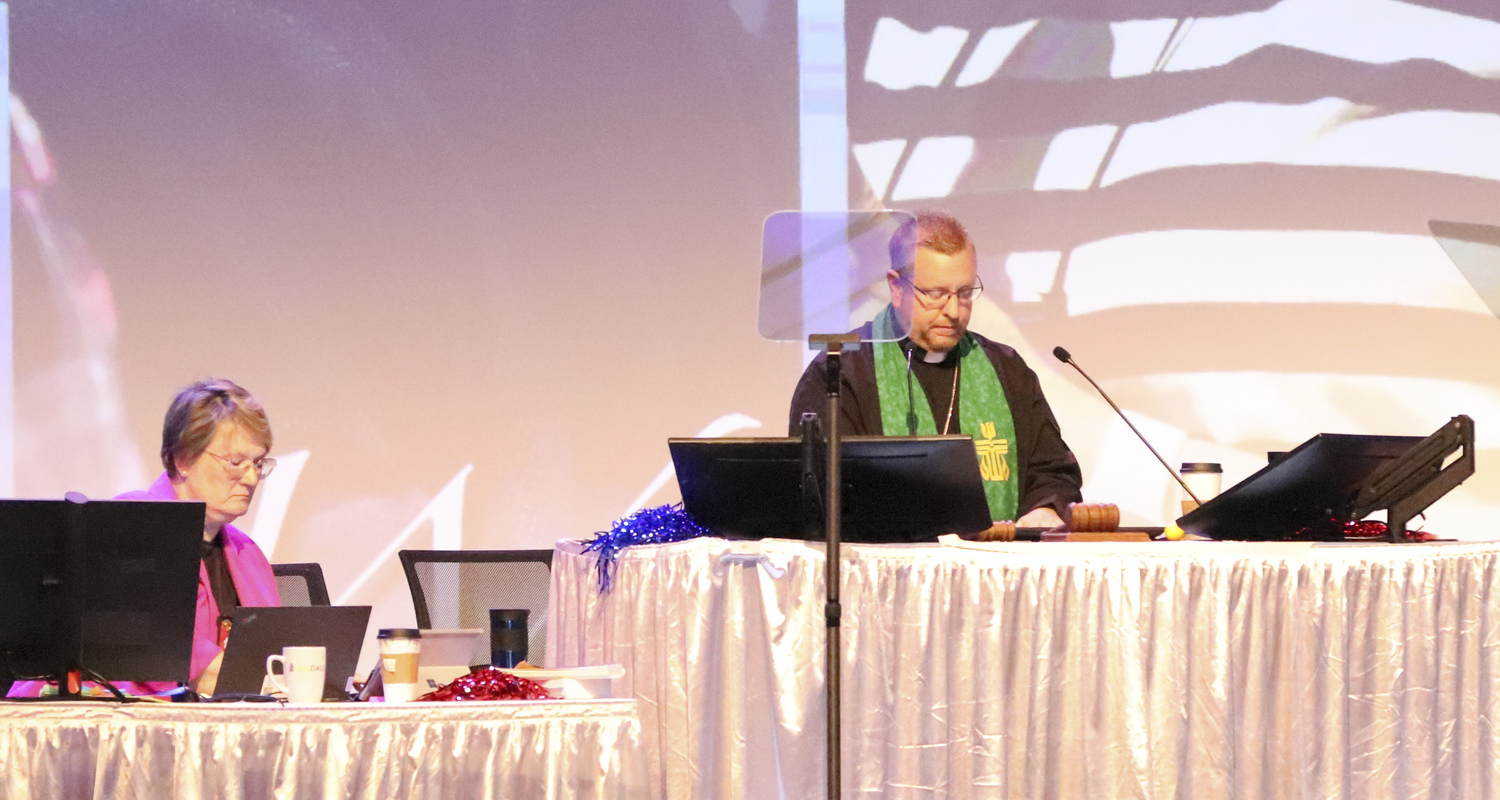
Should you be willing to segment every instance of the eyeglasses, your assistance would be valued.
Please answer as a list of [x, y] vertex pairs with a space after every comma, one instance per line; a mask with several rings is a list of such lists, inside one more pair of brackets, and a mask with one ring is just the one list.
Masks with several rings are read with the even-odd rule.
[[208, 451], [204, 451], [206, 455], [212, 456], [223, 464], [228, 477], [236, 480], [244, 476], [247, 471], [253, 466], [259, 479], [264, 479], [273, 471], [277, 463], [275, 459], [267, 457], [251, 460], [240, 457], [231, 458], [213, 453]]
[[946, 307], [950, 299], [957, 298], [960, 304], [969, 304], [983, 292], [982, 282], [954, 291], [939, 289], [926, 289], [916, 286], [912, 279], [904, 274], [900, 274], [901, 280], [909, 285], [917, 294], [918, 300], [922, 305], [930, 310]]

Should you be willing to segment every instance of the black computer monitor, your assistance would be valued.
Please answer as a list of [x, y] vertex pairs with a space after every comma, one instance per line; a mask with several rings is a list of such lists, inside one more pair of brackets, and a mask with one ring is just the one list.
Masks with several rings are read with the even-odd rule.
[[1343, 539], [1342, 522], [1349, 521], [1361, 489], [1378, 470], [1394, 461], [1423, 441], [1422, 437], [1333, 434], [1317, 434], [1284, 456], [1181, 518], [1177, 523], [1187, 532], [1216, 539], [1240, 540]]
[[[945, 533], [976, 533], [992, 525], [971, 436], [894, 437], [859, 437], [841, 439], [842, 504], [842, 541], [864, 543], [928, 542]], [[800, 438], [766, 438], [762, 439], [674, 439], [668, 440], [685, 510], [704, 526], [727, 538], [823, 538], [817, 510], [809, 516], [802, 492], [803, 454]]]
[[192, 502], [0, 500], [0, 668], [14, 678], [57, 678], [71, 670], [85, 670], [111, 681], [189, 681], [205, 504]]

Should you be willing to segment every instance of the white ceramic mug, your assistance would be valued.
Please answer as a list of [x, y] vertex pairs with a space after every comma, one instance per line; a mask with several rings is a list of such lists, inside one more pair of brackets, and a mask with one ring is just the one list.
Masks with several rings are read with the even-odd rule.
[[[285, 693], [292, 704], [321, 703], [325, 681], [326, 649], [320, 646], [293, 646], [283, 648], [281, 655], [273, 654], [266, 659], [266, 668], [268, 680], [276, 689]], [[281, 674], [273, 670], [273, 663], [279, 663], [283, 666]], [[284, 676], [285, 682], [280, 681]]]

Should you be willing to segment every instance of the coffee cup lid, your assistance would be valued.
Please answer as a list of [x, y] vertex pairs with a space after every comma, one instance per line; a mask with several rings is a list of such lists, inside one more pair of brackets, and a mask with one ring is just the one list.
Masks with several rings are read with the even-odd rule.
[[1221, 464], [1212, 462], [1181, 462], [1180, 472], [1185, 473], [1222, 473], [1222, 468]]
[[422, 639], [420, 629], [388, 628], [390, 629], [380, 629], [377, 639]]

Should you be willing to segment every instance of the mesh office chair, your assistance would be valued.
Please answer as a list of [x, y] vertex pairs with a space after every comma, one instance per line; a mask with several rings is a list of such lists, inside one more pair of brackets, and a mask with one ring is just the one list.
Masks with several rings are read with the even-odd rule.
[[426, 629], [477, 628], [485, 631], [469, 664], [490, 664], [489, 613], [491, 609], [529, 609], [527, 662], [542, 667], [545, 653], [552, 550], [474, 551], [435, 551], [401, 550], [399, 555], [408, 580], [419, 627]]
[[331, 604], [321, 568], [318, 563], [271, 564], [281, 602], [285, 606], [327, 606]]

